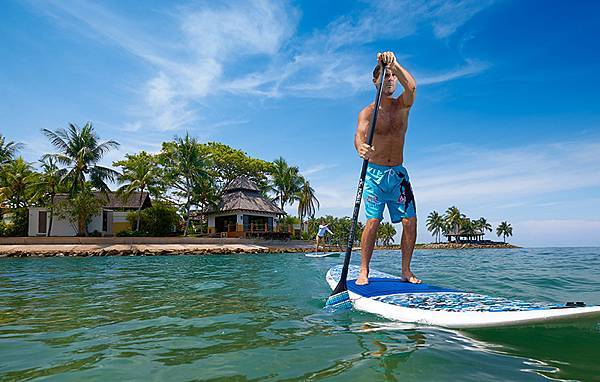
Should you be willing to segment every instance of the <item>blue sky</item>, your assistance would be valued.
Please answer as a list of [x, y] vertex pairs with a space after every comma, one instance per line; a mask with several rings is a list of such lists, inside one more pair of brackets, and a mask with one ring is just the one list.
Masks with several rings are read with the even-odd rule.
[[361, 161], [353, 149], [357, 113], [374, 98], [370, 75], [378, 51], [391, 50], [418, 81], [418, 95], [410, 116], [404, 159], [415, 190], [420, 221], [418, 242], [431, 240], [423, 225], [428, 212], [456, 205], [471, 218], [485, 217], [494, 224], [507, 219], [514, 227], [513, 242], [527, 246], [600, 245], [600, 115], [597, 91], [600, 86], [600, 28], [595, 19], [600, 9], [599, 2], [517, 1], [274, 1], [104, 2], [31, 0], [27, 1], [0, 0], [0, 129], [3, 136], [27, 144], [22, 156], [33, 162], [52, 149], [39, 131], [92, 121], [103, 139], [117, 139], [122, 148], [106, 157], [106, 163], [138, 150], [158, 151], [160, 143], [188, 131], [203, 141], [220, 141], [269, 161], [281, 156], [299, 167], [315, 188], [322, 206], [318, 214], [350, 215]]

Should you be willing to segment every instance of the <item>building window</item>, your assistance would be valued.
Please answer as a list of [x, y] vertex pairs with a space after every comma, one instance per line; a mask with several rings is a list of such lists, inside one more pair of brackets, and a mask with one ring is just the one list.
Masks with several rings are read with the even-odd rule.
[[47, 211], [39, 211], [38, 214], [38, 233], [41, 234], [46, 234], [47, 230]]

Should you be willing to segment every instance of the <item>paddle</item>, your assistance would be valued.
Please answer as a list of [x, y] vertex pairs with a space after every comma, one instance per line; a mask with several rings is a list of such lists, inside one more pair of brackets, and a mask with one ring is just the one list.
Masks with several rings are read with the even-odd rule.
[[[368, 159], [364, 159], [361, 170], [355, 202], [352, 220], [345, 256], [344, 262], [339, 282], [325, 303], [325, 308], [335, 310], [348, 309], [352, 308], [347, 288], [347, 277], [352, 249], [355, 237], [355, 233], [361, 202], [367, 168], [369, 161]], [[380, 105], [382, 90], [386, 72], [386, 66], [382, 65], [381, 75], [375, 98], [375, 106], [366, 143], [370, 146], [372, 145], [379, 107]]]

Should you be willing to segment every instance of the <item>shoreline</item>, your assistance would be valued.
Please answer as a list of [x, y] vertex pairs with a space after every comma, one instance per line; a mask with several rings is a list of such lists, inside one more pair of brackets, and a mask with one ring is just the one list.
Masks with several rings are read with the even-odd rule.
[[[314, 252], [315, 245], [312, 240], [268, 241], [260, 240], [225, 238], [166, 237], [5, 237], [0, 239], [0, 258], [23, 257], [80, 257], [103, 256], [149, 256], [172, 255], [243, 254], [289, 253]], [[474, 249], [497, 248], [520, 248], [507, 243], [493, 242], [484, 244], [480, 243], [445, 243], [416, 244], [415, 249]], [[375, 250], [400, 250], [400, 244], [390, 246], [376, 246]], [[325, 252], [345, 252], [336, 246], [325, 246], [320, 249]], [[353, 251], [358, 251], [361, 247], [356, 247]]]
[[[115, 243], [106, 242], [88, 243], [77, 242], [56, 244], [52, 243], [39, 243], [15, 244], [0, 243], [0, 258], [47, 257], [144, 256], [195, 255], [254, 254], [276, 254], [314, 252], [314, 244], [307, 242], [240, 242], [241, 240], [229, 243], [224, 240], [211, 243], [204, 240], [197, 243], [190, 242], [189, 238], [179, 243], [158, 243], [154, 242], [140, 243], [131, 242]], [[498, 243], [484, 245], [469, 243], [431, 243], [429, 244], [417, 244], [415, 249], [442, 249], [521, 248], [510, 244]], [[377, 246], [374, 250], [401, 250], [399, 245], [392, 246]], [[345, 252], [329, 248], [323, 252]], [[361, 248], [354, 248], [355, 252]]]

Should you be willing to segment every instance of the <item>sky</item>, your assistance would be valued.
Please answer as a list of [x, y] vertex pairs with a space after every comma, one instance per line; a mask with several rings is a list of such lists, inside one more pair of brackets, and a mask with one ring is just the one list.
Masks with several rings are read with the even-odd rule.
[[[370, 78], [377, 52], [390, 50], [417, 81], [417, 98], [411, 110], [404, 157], [415, 194], [419, 223], [418, 243], [433, 240], [424, 225], [430, 211], [442, 212], [454, 205], [470, 218], [484, 217], [495, 226], [505, 220], [513, 226], [512, 243], [525, 246], [600, 246], [600, 96], [600, 26], [596, 19], [600, 6], [598, 1], [449, 1], [443, 0], [315, 1], [104, 1], [0, 0], [0, 134], [26, 145], [21, 155], [31, 163], [53, 149], [39, 130], [63, 128], [72, 122], [80, 126], [91, 120], [102, 140], [116, 139], [122, 146], [104, 159], [105, 164], [141, 150], [158, 152], [161, 142], [189, 133], [202, 141], [219, 141], [267, 161], [282, 157], [299, 168], [315, 189], [321, 206], [316, 215], [351, 216], [361, 163], [353, 145], [358, 111], [373, 101], [375, 90]], [[296, 215], [295, 205], [286, 210]], [[486, 238], [499, 240], [493, 232]]]

